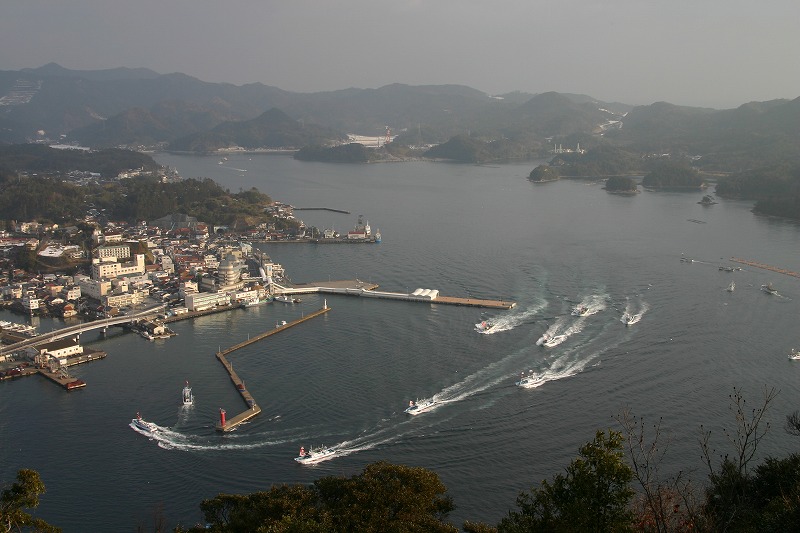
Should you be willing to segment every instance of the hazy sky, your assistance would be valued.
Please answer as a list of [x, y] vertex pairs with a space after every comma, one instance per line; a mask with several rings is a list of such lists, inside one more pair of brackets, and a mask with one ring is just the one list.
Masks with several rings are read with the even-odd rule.
[[16, 70], [54, 62], [71, 69], [99, 69], [119, 67], [146, 67], [161, 73], [181, 72], [206, 81], [240, 84], [259, 82], [292, 91], [311, 92], [348, 88], [375, 88], [395, 82], [409, 84], [462, 84], [492, 94], [516, 91], [535, 93], [549, 91], [584, 93], [602, 100], [641, 104], [666, 101], [676, 104], [728, 108], [750, 101], [800, 97], [800, 0], [332, 0], [3, 0], [0, 6], [0, 70]]

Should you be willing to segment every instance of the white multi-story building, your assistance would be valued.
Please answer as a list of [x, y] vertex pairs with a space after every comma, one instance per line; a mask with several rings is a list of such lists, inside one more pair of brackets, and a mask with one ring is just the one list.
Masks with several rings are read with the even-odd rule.
[[149, 293], [145, 290], [135, 290], [131, 292], [126, 292], [118, 294], [106, 296], [100, 299], [104, 306], [109, 307], [120, 307], [133, 306], [142, 303]]
[[65, 300], [76, 300], [80, 298], [82, 293], [81, 294], [81, 289], [78, 285], [74, 285], [69, 287], [65, 287], [61, 292], [62, 295]]
[[40, 345], [36, 348], [39, 352], [40, 356], [55, 358], [61, 364], [65, 364], [69, 356], [79, 355], [83, 353], [83, 347], [74, 339], [67, 338]]
[[112, 283], [108, 280], [95, 280], [83, 275], [75, 275], [75, 281], [83, 295], [96, 300], [101, 300], [102, 297], [111, 292], [112, 288]]
[[144, 254], [136, 254], [131, 262], [121, 263], [114, 257], [110, 257], [102, 259], [94, 259], [92, 265], [92, 279], [98, 280], [136, 274], [145, 274], [145, 269]]
[[185, 300], [186, 307], [191, 311], [200, 311], [210, 309], [216, 306], [230, 304], [230, 297], [227, 293], [217, 292], [211, 292], [209, 293], [191, 293], [186, 295]]
[[31, 313], [35, 310], [39, 309], [41, 302], [41, 300], [37, 297], [33, 291], [27, 291], [22, 298], [22, 306], [27, 312]]
[[100, 246], [95, 249], [95, 252], [98, 258], [102, 259], [112, 257], [119, 259], [123, 259], [132, 257], [130, 245], [124, 244], [126, 245], [104, 246]]

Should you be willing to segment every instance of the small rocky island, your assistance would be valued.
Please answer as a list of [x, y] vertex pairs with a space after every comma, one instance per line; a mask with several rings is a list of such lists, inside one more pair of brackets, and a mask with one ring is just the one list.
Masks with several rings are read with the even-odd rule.
[[633, 195], [639, 193], [638, 184], [633, 178], [626, 176], [615, 176], [607, 179], [604, 188], [608, 192], [614, 194]]

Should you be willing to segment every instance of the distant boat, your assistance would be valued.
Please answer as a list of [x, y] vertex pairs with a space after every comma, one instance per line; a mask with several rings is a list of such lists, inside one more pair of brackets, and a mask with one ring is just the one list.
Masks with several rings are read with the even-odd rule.
[[777, 289], [775, 289], [772, 285], [772, 283], [768, 283], [761, 286], [761, 290], [771, 295], [777, 295], [778, 293]]
[[477, 331], [481, 333], [485, 333], [489, 331], [494, 325], [492, 322], [488, 321], [483, 321], [474, 325]]
[[626, 325], [631, 325], [636, 323], [637, 321], [637, 317], [631, 313], [625, 312], [621, 318], [621, 321]]
[[519, 381], [515, 382], [516, 386], [524, 388], [532, 388], [537, 386], [545, 381], [543, 374], [534, 373], [532, 369], [527, 377], [522, 373]]
[[583, 317], [587, 315], [589, 311], [588, 307], [584, 305], [578, 305], [573, 308], [573, 309], [571, 313], [574, 317], [575, 316]]
[[323, 446], [316, 449], [310, 447], [308, 451], [303, 447], [300, 448], [299, 455], [294, 460], [301, 464], [313, 464], [327, 459], [336, 454], [335, 448]]
[[159, 427], [155, 424], [151, 422], [145, 421], [141, 416], [139, 412], [136, 413], [136, 418], [132, 419], [132, 424], [139, 429], [150, 433], [154, 433], [158, 431]]
[[274, 297], [274, 301], [290, 304], [293, 303], [301, 303], [301, 300], [297, 298], [291, 298], [290, 296], [284, 295], [279, 295]]
[[726, 290], [729, 292], [734, 292], [735, 288], [735, 282], [732, 281], [729, 285]]
[[410, 401], [408, 407], [403, 411], [406, 413], [412, 415], [417, 415], [429, 410], [433, 408], [437, 403], [433, 398], [420, 401]]
[[193, 405], [193, 395], [192, 390], [189, 384], [188, 380], [187, 380], [184, 387], [182, 391], [182, 399], [184, 405]]
[[793, 347], [787, 357], [791, 360], [800, 360], [800, 351], [795, 350]]
[[568, 336], [561, 334], [563, 335], [547, 336], [548, 338], [542, 342], [545, 347], [554, 347], [560, 344], [566, 340]]

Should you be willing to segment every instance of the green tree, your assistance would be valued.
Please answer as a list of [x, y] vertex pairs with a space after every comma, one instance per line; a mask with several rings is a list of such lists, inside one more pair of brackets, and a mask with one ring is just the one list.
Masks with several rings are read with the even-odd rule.
[[13, 531], [21, 531], [29, 528], [35, 531], [48, 532], [60, 532], [60, 528], [51, 525], [41, 519], [35, 518], [24, 510], [29, 509], [35, 509], [39, 504], [39, 497], [47, 491], [37, 471], [28, 469], [22, 469], [17, 472], [16, 481], [7, 489], [3, 490], [0, 500], [0, 531], [7, 533]]
[[[347, 478], [331, 476], [319, 479], [311, 486], [276, 486], [267, 491], [244, 495], [221, 494], [216, 497], [202, 502], [201, 508], [212, 532], [376, 532], [430, 532], [455, 533], [457, 529], [445, 521], [448, 514], [454, 508], [451, 498], [444, 495], [446, 488], [437, 475], [426, 469], [379, 462], [367, 466], [363, 473]], [[198, 527], [191, 531], [207, 531]]]
[[564, 474], [557, 474], [552, 481], [543, 480], [539, 488], [532, 488], [530, 492], [521, 492], [517, 499], [518, 511], [511, 511], [498, 525], [499, 533], [510, 533], [538, 531], [557, 532], [576, 531], [599, 532], [632, 531], [633, 517], [629, 506], [634, 494], [630, 484], [633, 478], [633, 471], [624, 461], [623, 445], [625, 440], [620, 432], [609, 430], [607, 434], [598, 430], [594, 439], [580, 448], [579, 457], [572, 461]]

